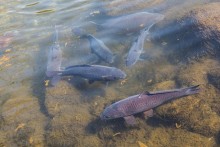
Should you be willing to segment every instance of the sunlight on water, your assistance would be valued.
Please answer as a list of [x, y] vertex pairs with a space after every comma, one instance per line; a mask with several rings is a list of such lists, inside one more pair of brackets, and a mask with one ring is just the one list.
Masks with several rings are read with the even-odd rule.
[[[0, 0], [0, 112], [0, 146], [129, 146], [218, 146], [220, 142], [220, 111], [219, 107], [220, 101], [219, 80], [220, 76], [219, 51], [219, 12], [220, 5], [218, 1], [210, 0], [183, 1], [177, 0], [139, 0], [129, 1], [125, 0], [99, 1], [79, 0], [75, 1], [67, 0], [47, 0], [37, 1], [13, 0], [7, 1]], [[122, 99], [148, 91], [159, 91], [199, 85], [202, 90], [197, 94], [168, 103], [154, 109], [154, 116], [145, 120], [141, 114], [134, 115], [138, 125], [134, 126], [127, 126], [122, 118], [106, 121], [100, 120], [100, 115], [107, 106]], [[63, 71], [67, 66], [82, 65], [85, 69], [85, 64], [111, 66], [120, 69], [115, 73], [108, 69], [100, 72], [101, 79], [91, 79], [87, 77], [73, 76], [64, 76], [52, 87], [51, 82], [57, 73], [45, 73], [49, 69], [59, 69]], [[98, 66], [93, 70], [85, 70], [79, 74], [91, 73], [99, 71]], [[112, 73], [111, 77], [105, 77], [108, 73]], [[58, 49], [51, 52], [51, 47]], [[55, 59], [62, 56], [62, 60]], [[54, 45], [59, 42], [59, 47]], [[57, 40], [53, 38], [57, 34]], [[57, 67], [61, 60], [61, 66]]]

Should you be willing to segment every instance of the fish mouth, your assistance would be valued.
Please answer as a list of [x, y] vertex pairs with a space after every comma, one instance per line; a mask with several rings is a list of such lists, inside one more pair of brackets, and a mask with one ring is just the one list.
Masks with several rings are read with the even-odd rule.
[[100, 116], [101, 121], [102, 120], [106, 120], [106, 118], [104, 114], [102, 113]]
[[121, 79], [125, 79], [127, 75], [124, 73], [123, 73], [120, 78]]

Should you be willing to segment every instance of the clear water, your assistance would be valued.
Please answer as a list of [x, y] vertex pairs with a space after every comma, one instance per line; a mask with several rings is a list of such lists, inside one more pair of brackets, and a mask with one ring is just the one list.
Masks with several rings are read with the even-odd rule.
[[[138, 140], [149, 146], [216, 146], [219, 142], [219, 129], [220, 111], [218, 107], [219, 101], [219, 82], [216, 77], [220, 66], [216, 58], [201, 58], [201, 60], [194, 60], [194, 54], [200, 54], [195, 51], [192, 56], [181, 58], [181, 53], [176, 50], [167, 50], [167, 44], [173, 48], [178, 47], [179, 43], [172, 41], [172, 30], [175, 35], [175, 27], [168, 27], [166, 22], [171, 22], [196, 7], [213, 2], [209, 0], [184, 1], [176, 0], [150, 0], [146, 1], [136, 0], [132, 2], [124, 0], [107, 1], [71, 0], [15, 1], [11, 0], [6, 2], [0, 0], [0, 36], [6, 43], [0, 46], [0, 105], [0, 146], [139, 146]], [[127, 75], [127, 79], [109, 83], [106, 87], [106, 83], [98, 82], [91, 84], [81, 78], [75, 77], [62, 79], [56, 87], [48, 87], [45, 74], [49, 49], [52, 44], [55, 24], [59, 29], [59, 39], [63, 54], [62, 66], [68, 66], [74, 64], [89, 64], [94, 63], [96, 59], [88, 59], [90, 52], [88, 40], [80, 39], [71, 32], [71, 28], [81, 27], [103, 41], [116, 55], [115, 61], [112, 65], [100, 61], [96, 64], [114, 66], [125, 71]], [[152, 91], [190, 86], [190, 84], [202, 84], [203, 92], [199, 95], [181, 99], [156, 110], [157, 114], [145, 121], [141, 116], [137, 115], [138, 127], [127, 127], [122, 119], [104, 122], [99, 119], [100, 114], [106, 106], [116, 101], [147, 90]], [[90, 21], [101, 23], [113, 17], [142, 11], [160, 13], [165, 15], [165, 19], [154, 26], [150, 32], [154, 35], [158, 35], [158, 29], [165, 28], [169, 33], [167, 40], [153, 39], [145, 42], [145, 51], [143, 55], [144, 61], [138, 61], [132, 68], [125, 67], [125, 58], [137, 34], [125, 35], [110, 34], [102, 33], [107, 30], [99, 30]], [[163, 36], [166, 31], [160, 31], [159, 35]], [[182, 47], [191, 48], [188, 46], [181, 42]], [[217, 74], [207, 74], [210, 70]]]

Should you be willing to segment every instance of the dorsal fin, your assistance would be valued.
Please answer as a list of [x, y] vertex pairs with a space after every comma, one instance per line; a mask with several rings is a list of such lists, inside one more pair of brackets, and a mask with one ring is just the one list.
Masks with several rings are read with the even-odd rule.
[[150, 92], [146, 91], [142, 92], [138, 97], [139, 98], [143, 95], [150, 95]]
[[69, 66], [65, 68], [66, 70], [74, 67], [91, 67], [91, 65], [84, 64], [82, 65], [77, 65]]
[[146, 95], [151, 94], [149, 91], [146, 91], [142, 93]]

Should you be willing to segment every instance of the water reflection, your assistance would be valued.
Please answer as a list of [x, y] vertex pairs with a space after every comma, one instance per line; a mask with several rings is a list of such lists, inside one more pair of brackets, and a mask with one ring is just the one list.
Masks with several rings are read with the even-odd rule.
[[[180, 21], [186, 12], [210, 2], [209, 0], [196, 1], [152, 0], [145, 1], [137, 0], [130, 2], [125, 0], [109, 1], [90, 1], [86, 0], [74, 1], [67, 0], [63, 1], [58, 0], [30, 1], [0, 1], [0, 93], [1, 115], [0, 124], [1, 146], [29, 146], [33, 145], [52, 146], [135, 146], [140, 141], [152, 146], [185, 146], [200, 146], [204, 145], [213, 146], [219, 142], [219, 99], [219, 85], [218, 81], [219, 75], [219, 59], [206, 57], [218, 53], [215, 45], [219, 43], [213, 38], [201, 38], [196, 35], [194, 22], [188, 21]], [[145, 120], [140, 117], [137, 118], [139, 124], [139, 128], [130, 128], [125, 126], [123, 120], [113, 120], [109, 122], [102, 122], [98, 117], [106, 106], [125, 97], [148, 90], [154, 91], [191, 85], [202, 84], [203, 90], [200, 95], [177, 101], [156, 109], [157, 115], [149, 120]], [[49, 49], [52, 42], [51, 36], [54, 31], [54, 25], [59, 25], [60, 37], [60, 44], [63, 54], [62, 67], [80, 64], [95, 64], [118, 67], [127, 73], [127, 78], [121, 81], [113, 82], [108, 85], [101, 83], [88, 84], [84, 80], [77, 78], [65, 78], [55, 87], [45, 87], [45, 74]], [[166, 15], [165, 19], [151, 28], [149, 41], [145, 41], [144, 50], [144, 60], [138, 62], [129, 70], [125, 65], [126, 56], [132, 44], [136, 39], [139, 32], [131, 34], [119, 34], [109, 31], [113, 26], [108, 30], [101, 28], [89, 21], [101, 24], [117, 17], [144, 11]], [[72, 33], [72, 28], [81, 27], [88, 33], [102, 40], [112, 51], [115, 55], [114, 63], [110, 64], [100, 61], [92, 55], [89, 42]], [[173, 142], [172, 136], [178, 141]], [[8, 38], [6, 34], [13, 34]], [[191, 61], [189, 65], [186, 61]], [[177, 129], [176, 125], [181, 127]]]

